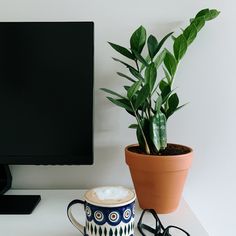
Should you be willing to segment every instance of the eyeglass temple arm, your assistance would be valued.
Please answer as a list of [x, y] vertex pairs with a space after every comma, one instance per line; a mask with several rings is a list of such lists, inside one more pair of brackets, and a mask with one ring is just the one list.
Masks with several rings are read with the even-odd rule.
[[[137, 225], [140, 232], [140, 233], [144, 236], [146, 235], [142, 232], [142, 228], [147, 230], [155, 235], [157, 235], [161, 232], [158, 230], [163, 230], [164, 232], [164, 228], [165, 229], [160, 220], [157, 214], [154, 209], [144, 209], [141, 215]], [[151, 227], [147, 225], [142, 223], [143, 215], [144, 217], [145, 212], [150, 212], [152, 214], [156, 221], [155, 224], [156, 222], [156, 229], [154, 229]]]
[[163, 225], [162, 224], [162, 223], [157, 214], [155, 210], [154, 209], [150, 209], [149, 211], [154, 217], [156, 221], [156, 225], [157, 225], [157, 221], [158, 222], [162, 230], [164, 230], [165, 229]]
[[[168, 233], [169, 228], [174, 228], [178, 229], [182, 231], [188, 236], [190, 236], [190, 234], [188, 232], [181, 228], [176, 226], [171, 225], [167, 227], [164, 232], [163, 236], [167, 236], [166, 235], [168, 236], [169, 235], [169, 231]], [[168, 234], [166, 234], [167, 232]]]

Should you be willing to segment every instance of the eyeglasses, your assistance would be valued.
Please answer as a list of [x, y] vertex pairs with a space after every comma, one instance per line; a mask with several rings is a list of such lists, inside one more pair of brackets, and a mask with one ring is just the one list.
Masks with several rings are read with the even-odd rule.
[[[159, 218], [154, 209], [144, 209], [139, 220], [138, 225], [138, 229], [142, 236], [146, 236], [152, 234], [150, 235], [159, 236], [190, 236], [190, 234], [184, 230], [179, 227], [171, 225], [165, 228], [164, 227], [161, 222]], [[144, 222], [146, 221], [150, 222], [151, 219], [153, 223], [154, 223], [154, 228], [148, 225], [143, 223]], [[149, 214], [147, 213], [151, 213], [151, 215]]]

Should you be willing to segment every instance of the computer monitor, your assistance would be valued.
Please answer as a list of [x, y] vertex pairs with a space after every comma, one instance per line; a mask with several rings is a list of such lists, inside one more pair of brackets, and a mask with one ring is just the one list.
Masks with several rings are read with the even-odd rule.
[[[93, 163], [93, 84], [94, 62], [94, 22], [0, 22], [0, 195], [0, 209], [2, 204], [7, 212], [6, 197], [13, 198], [3, 194], [11, 187], [11, 177], [8, 166], [13, 164], [36, 165], [89, 165]], [[34, 202], [38, 202], [39, 198], [34, 200]], [[8, 211], [14, 212], [14, 208]], [[29, 197], [26, 203], [30, 202]]]

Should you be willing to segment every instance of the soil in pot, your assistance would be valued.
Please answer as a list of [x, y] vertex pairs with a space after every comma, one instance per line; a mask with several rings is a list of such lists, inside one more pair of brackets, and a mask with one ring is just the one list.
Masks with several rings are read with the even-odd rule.
[[[161, 151], [158, 155], [159, 156], [167, 156], [180, 155], [189, 153], [191, 150], [191, 149], [185, 146], [183, 146], [175, 144], [168, 144], [166, 149]], [[147, 154], [142, 150], [141, 150], [139, 146], [132, 146], [128, 148], [129, 151], [134, 152], [140, 154]], [[155, 155], [156, 157], [156, 154], [152, 154], [150, 155]]]

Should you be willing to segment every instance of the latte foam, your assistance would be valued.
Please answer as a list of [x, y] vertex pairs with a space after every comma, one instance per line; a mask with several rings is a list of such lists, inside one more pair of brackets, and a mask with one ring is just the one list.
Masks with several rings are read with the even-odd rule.
[[85, 193], [85, 199], [89, 202], [93, 204], [104, 205], [116, 205], [128, 203], [135, 199], [135, 193], [132, 191], [126, 188], [119, 186], [108, 186], [104, 187], [100, 187], [96, 188], [90, 190]]

